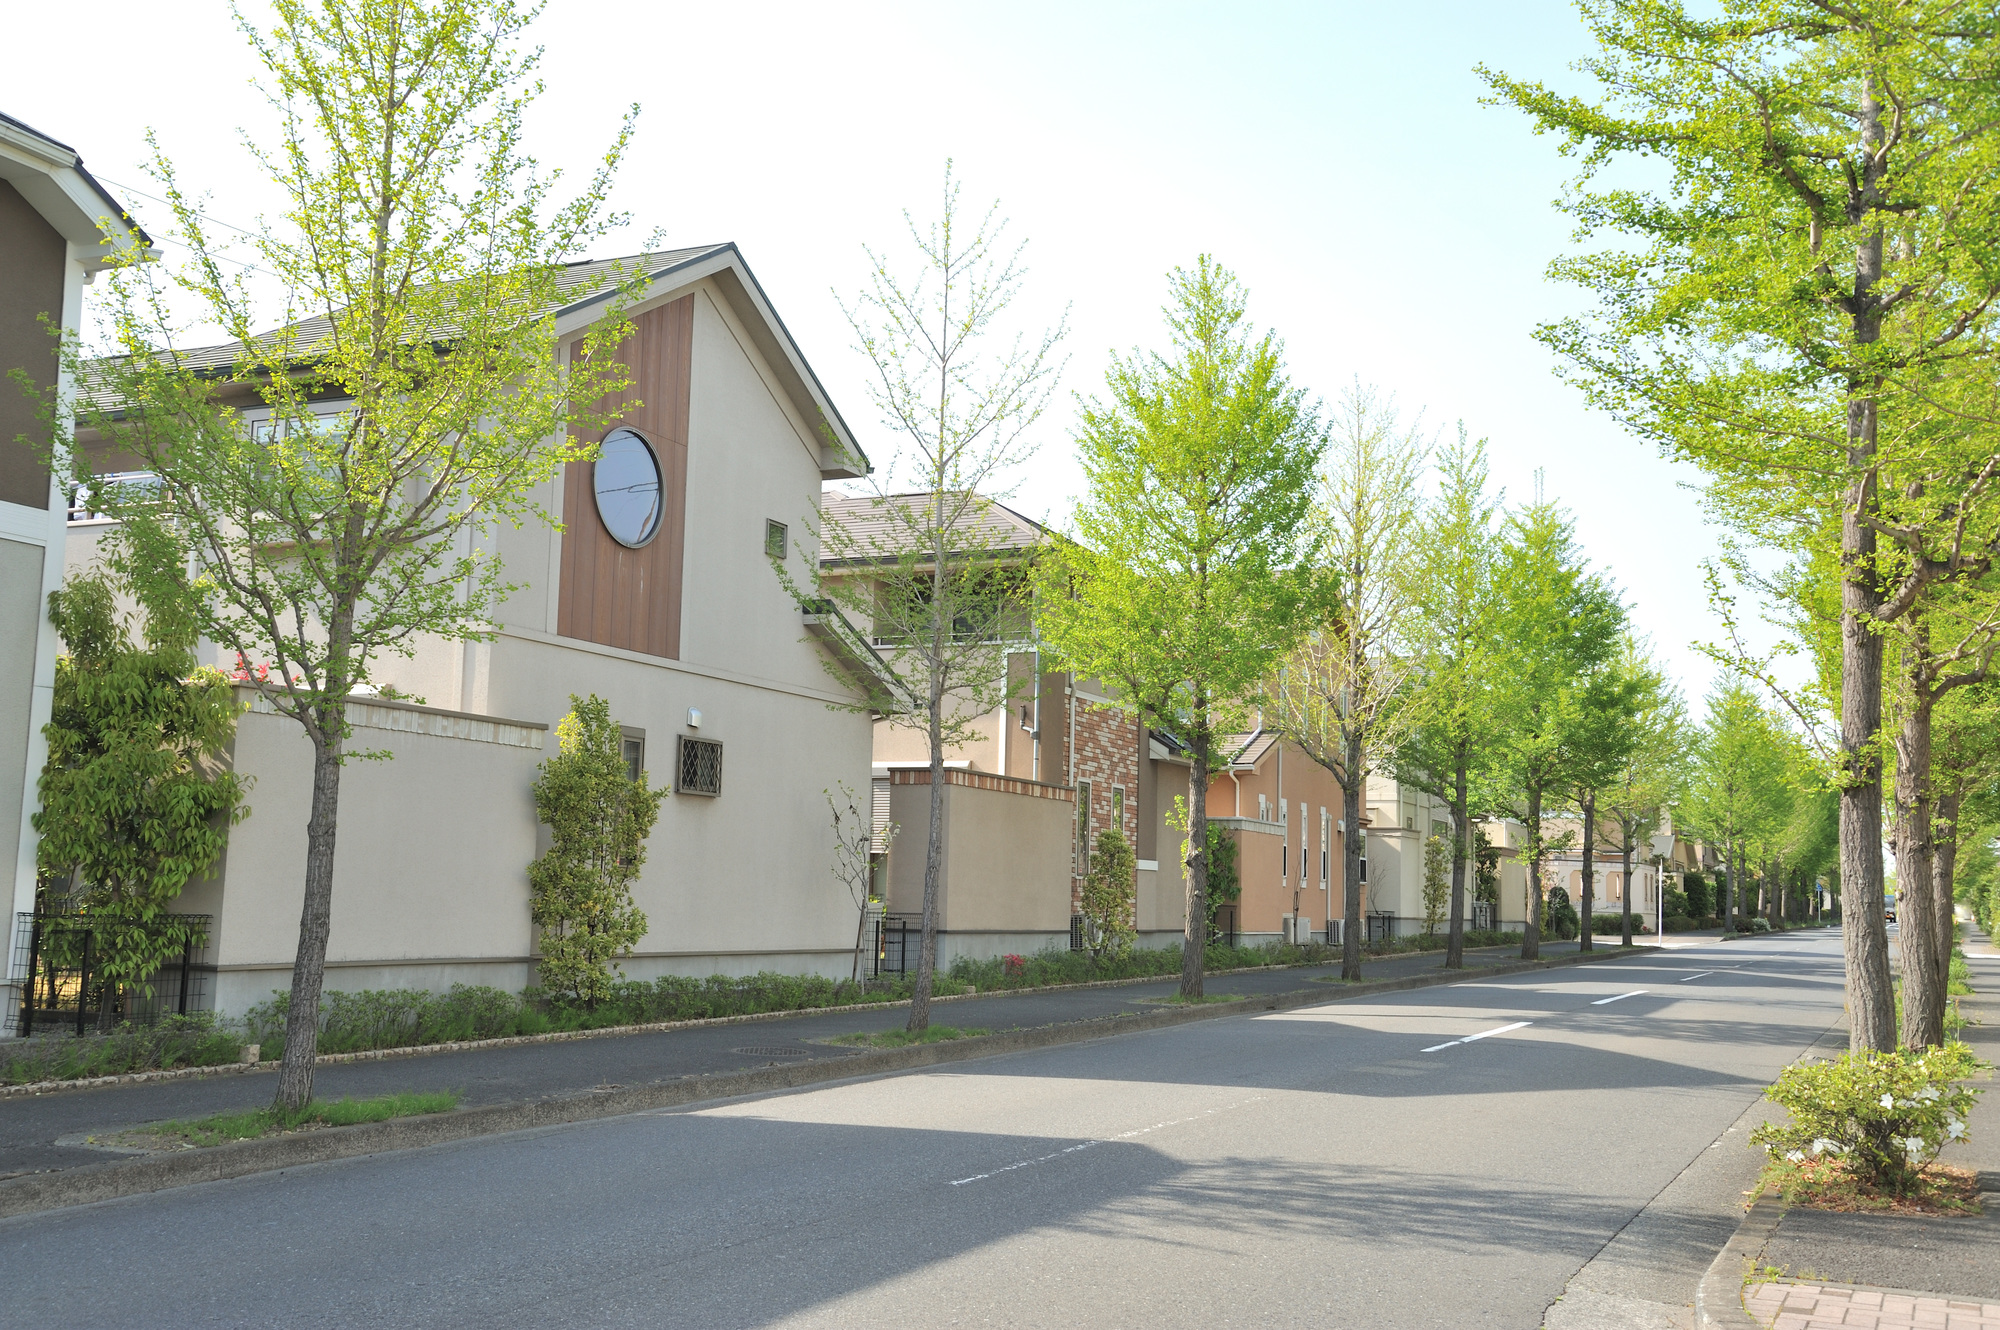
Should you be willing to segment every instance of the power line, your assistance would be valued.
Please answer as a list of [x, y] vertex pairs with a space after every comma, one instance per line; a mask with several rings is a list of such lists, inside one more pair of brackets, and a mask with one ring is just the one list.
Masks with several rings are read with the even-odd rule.
[[[99, 175], [100, 180], [127, 193], [156, 202], [169, 207], [175, 206], [171, 201], [149, 193], [105, 176]], [[199, 211], [192, 211], [191, 215], [254, 239], [261, 238], [259, 234]]]

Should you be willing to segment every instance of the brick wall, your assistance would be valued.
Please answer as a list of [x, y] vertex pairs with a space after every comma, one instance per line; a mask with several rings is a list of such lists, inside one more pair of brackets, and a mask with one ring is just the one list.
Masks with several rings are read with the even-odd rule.
[[[1113, 826], [1115, 791], [1122, 791], [1122, 816], [1119, 827], [1129, 843], [1136, 847], [1138, 828], [1138, 722], [1131, 714], [1114, 707], [1096, 704], [1072, 694], [1070, 718], [1074, 726], [1073, 779], [1078, 791], [1079, 840], [1084, 813], [1082, 783], [1089, 782], [1088, 841], [1092, 843], [1101, 831]], [[1087, 862], [1079, 851], [1072, 886], [1072, 909], [1079, 908]]]

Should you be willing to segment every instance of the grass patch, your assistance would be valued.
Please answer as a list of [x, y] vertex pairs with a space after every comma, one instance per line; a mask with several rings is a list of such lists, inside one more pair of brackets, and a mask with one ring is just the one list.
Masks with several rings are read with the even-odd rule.
[[901, 1028], [880, 1032], [862, 1032], [836, 1037], [828, 1042], [842, 1045], [889, 1048], [944, 1042], [987, 1035], [991, 1032], [984, 1028], [971, 1027], [965, 1028], [933, 1025], [917, 1034]]
[[331, 1102], [313, 1101], [294, 1114], [271, 1107], [238, 1113], [218, 1114], [195, 1120], [170, 1122], [128, 1135], [149, 1137], [164, 1143], [206, 1147], [300, 1130], [384, 1121], [396, 1118], [449, 1112], [456, 1107], [462, 1095], [455, 1091], [434, 1092], [403, 1092], [362, 1099], [344, 1098]]

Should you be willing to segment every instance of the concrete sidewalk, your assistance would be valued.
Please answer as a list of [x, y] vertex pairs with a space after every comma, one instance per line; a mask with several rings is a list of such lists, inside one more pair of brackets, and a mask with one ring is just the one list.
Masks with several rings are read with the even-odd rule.
[[[705, 1075], [853, 1057], [854, 1050], [820, 1042], [843, 1034], [898, 1029], [907, 1022], [907, 1003], [860, 1011], [799, 1013], [658, 1031], [321, 1065], [315, 1076], [315, 1095], [326, 1100], [410, 1090], [458, 1090], [465, 1108], [542, 1100]], [[0, 1179], [102, 1163], [112, 1156], [82, 1142], [83, 1138], [146, 1123], [265, 1107], [276, 1085], [267, 1073], [228, 1074], [0, 1099]], [[1152, 1010], [1179, 986], [1176, 977], [1125, 985], [982, 995], [940, 1002], [933, 1009], [932, 1024], [1000, 1031], [1101, 1020]], [[1208, 993], [1264, 996], [1313, 990], [1337, 997], [1342, 986], [1315, 981], [1339, 974], [1336, 965], [1219, 975], [1206, 983]], [[1364, 978], [1395, 979], [1441, 969], [1442, 951], [1364, 959]], [[1467, 971], [1517, 960], [1517, 948], [1495, 948], [1466, 954]], [[1543, 956], [1574, 955], [1575, 943], [1544, 943]]]
[[[1782, 1330], [1819, 1330], [1823, 1327], [1865, 1326], [1888, 1330], [1922, 1327], [2000, 1330], [2000, 1085], [1989, 1079], [1969, 1119], [1968, 1140], [1946, 1148], [1941, 1161], [1980, 1174], [1985, 1212], [1977, 1216], [1897, 1216], [1795, 1209], [1786, 1211], [1754, 1264], [1784, 1270], [1789, 1277], [1744, 1288], [1744, 1305], [1757, 1325]], [[1973, 1021], [1960, 1035], [1984, 1062], [2000, 1065], [2000, 948], [1969, 922], [1964, 943], [1975, 993], [1959, 1000], [1962, 1012]]]

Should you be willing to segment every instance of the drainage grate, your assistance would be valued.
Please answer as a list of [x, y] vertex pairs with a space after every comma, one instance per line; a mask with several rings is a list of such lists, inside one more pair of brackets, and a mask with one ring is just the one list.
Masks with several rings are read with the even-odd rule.
[[794, 1046], [750, 1046], [732, 1049], [736, 1054], [759, 1057], [806, 1057], [813, 1056], [819, 1051], [809, 1048]]

